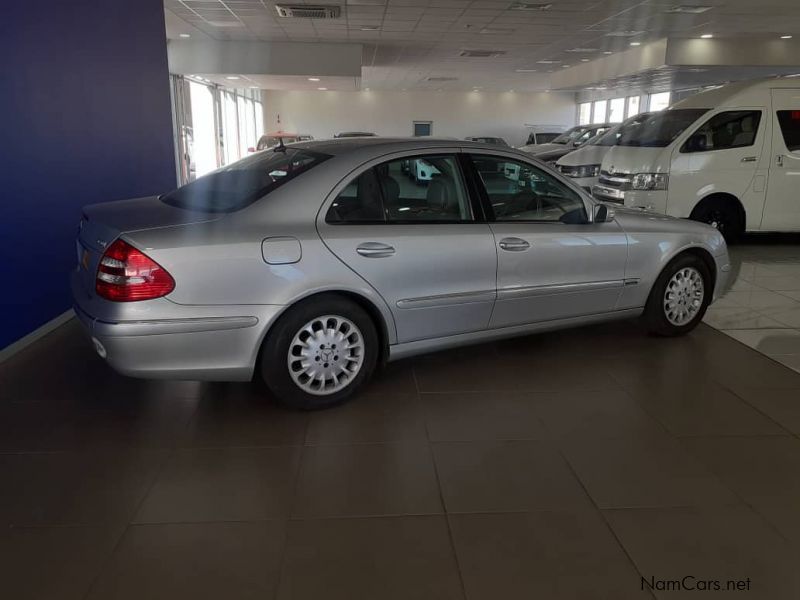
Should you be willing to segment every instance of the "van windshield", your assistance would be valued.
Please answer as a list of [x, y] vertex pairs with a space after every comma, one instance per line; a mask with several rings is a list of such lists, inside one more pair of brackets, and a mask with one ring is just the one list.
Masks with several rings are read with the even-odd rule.
[[268, 150], [257, 153], [212, 172], [160, 197], [161, 201], [171, 206], [189, 210], [207, 212], [233, 212], [249, 205], [278, 187], [328, 159], [329, 155], [314, 152], [304, 149], [286, 148], [282, 150]]
[[624, 132], [616, 143], [621, 146], [650, 147], [666, 147], [673, 141], [688, 127], [710, 109], [673, 109], [659, 112], [638, 126], [629, 131]]
[[576, 140], [584, 133], [587, 131], [588, 127], [583, 127], [579, 126], [573, 128], [553, 139], [551, 143], [558, 144], [566, 144]]

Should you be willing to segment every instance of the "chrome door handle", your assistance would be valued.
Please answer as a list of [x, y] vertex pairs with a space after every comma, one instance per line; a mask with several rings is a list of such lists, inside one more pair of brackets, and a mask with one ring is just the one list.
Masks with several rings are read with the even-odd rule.
[[750, 157], [746, 157], [742, 158], [740, 162], [745, 163], [751, 162], [755, 162], [757, 161], [757, 157], [755, 156], [748, 156]]
[[784, 156], [779, 154], [779, 155], [776, 156], [776, 162], [777, 166], [782, 167], [784, 163]]
[[511, 251], [515, 252], [524, 251], [530, 248], [530, 244], [526, 241], [519, 238], [511, 237], [502, 239], [498, 244], [500, 248], [507, 251]]
[[357, 253], [364, 257], [373, 258], [389, 257], [395, 254], [395, 248], [389, 245], [377, 242], [366, 242], [359, 245], [356, 249]]

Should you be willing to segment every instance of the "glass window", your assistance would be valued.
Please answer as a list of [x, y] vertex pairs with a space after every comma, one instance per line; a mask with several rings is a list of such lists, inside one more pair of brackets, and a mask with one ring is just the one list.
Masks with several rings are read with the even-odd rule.
[[328, 159], [329, 155], [298, 149], [287, 149], [279, 152], [268, 152], [252, 155], [208, 174], [167, 194], [162, 195], [160, 199], [167, 204], [180, 208], [205, 212], [231, 212], [241, 209], [268, 194], [281, 185]]
[[264, 134], [263, 117], [263, 104], [259, 101], [254, 101], [255, 115], [255, 127], [256, 131], [255, 133], [257, 138]]
[[592, 123], [601, 123], [606, 121], [607, 100], [604, 100], [594, 102], [593, 119]]
[[682, 147], [681, 152], [696, 152], [728, 149], [751, 146], [754, 144], [761, 117], [761, 111], [727, 111], [715, 115], [694, 132]]
[[650, 95], [649, 104], [649, 111], [654, 112], [660, 111], [666, 109], [670, 105], [671, 93], [669, 92], [663, 92], [661, 93], [655, 93]]
[[640, 96], [630, 96], [628, 99], [628, 104], [627, 108], [626, 119], [636, 115], [640, 113]]
[[432, 135], [432, 121], [413, 121], [413, 135], [416, 137], [421, 137], [428, 136]]
[[223, 131], [223, 157], [226, 165], [232, 163], [240, 158], [238, 132], [236, 103], [234, 94], [226, 91], [221, 93], [222, 107]]
[[454, 156], [425, 156], [400, 159], [381, 164], [360, 175], [341, 192], [327, 213], [326, 220], [330, 223], [344, 223], [375, 222], [383, 219], [390, 223], [437, 222], [465, 222], [473, 220], [469, 199], [457, 161]]
[[579, 107], [579, 125], [587, 125], [591, 123], [591, 117], [592, 105], [590, 101], [585, 103], [581, 103]]
[[628, 119], [622, 123], [608, 130], [603, 134], [594, 138], [590, 143], [599, 146], [612, 146], [616, 145], [621, 136], [625, 134], [630, 134], [633, 130], [644, 122], [651, 115], [648, 113], [643, 113]]
[[217, 138], [215, 130], [214, 105], [214, 96], [212, 87], [192, 81], [189, 85], [191, 109], [191, 121], [193, 141], [193, 152], [192, 157], [194, 164], [196, 176], [200, 176], [210, 172], [218, 167], [217, 158]]
[[626, 98], [622, 97], [623, 98], [616, 98], [611, 100], [608, 121], [614, 123], [621, 123], [625, 118], [625, 112]]
[[666, 147], [686, 129], [706, 113], [709, 109], [674, 109], [661, 112], [645, 120], [641, 125], [623, 133], [618, 141], [618, 145], [623, 146], [650, 147]]
[[793, 152], [800, 150], [800, 110], [781, 110], [776, 113], [781, 130], [788, 151]]
[[585, 206], [578, 194], [545, 171], [530, 164], [502, 157], [475, 155], [471, 157], [493, 209], [495, 220], [499, 222], [509, 221], [572, 222], [585, 220]]

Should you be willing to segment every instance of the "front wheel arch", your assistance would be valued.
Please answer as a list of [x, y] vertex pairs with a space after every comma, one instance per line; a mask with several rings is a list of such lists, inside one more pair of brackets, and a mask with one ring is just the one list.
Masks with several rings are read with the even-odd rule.
[[734, 218], [734, 226], [733, 230], [727, 232], [721, 231], [728, 241], [734, 241], [740, 237], [746, 230], [746, 211], [739, 198], [732, 194], [720, 192], [709, 195], [700, 200], [693, 209], [689, 217], [692, 220], [703, 222], [707, 222], [705, 217], [710, 211], [717, 210], [728, 211]]

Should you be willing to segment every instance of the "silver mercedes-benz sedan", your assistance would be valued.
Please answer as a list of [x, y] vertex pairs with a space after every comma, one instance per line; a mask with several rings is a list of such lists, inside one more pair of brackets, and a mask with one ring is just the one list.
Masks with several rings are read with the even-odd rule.
[[[599, 203], [529, 155], [512, 149], [453, 140], [373, 138], [297, 143], [253, 154], [162, 196], [97, 204], [85, 207], [77, 243], [78, 267], [71, 277], [76, 313], [91, 335], [97, 352], [122, 374], [144, 377], [233, 381], [261, 376], [275, 396], [292, 407], [321, 408], [344, 400], [366, 383], [377, 366], [386, 361], [460, 345], [607, 320], [641, 317], [648, 330], [665, 336], [692, 331], [726, 281], [730, 267], [725, 241], [715, 229], [699, 223]], [[418, 163], [432, 176], [417, 180], [407, 175], [409, 163]]]

